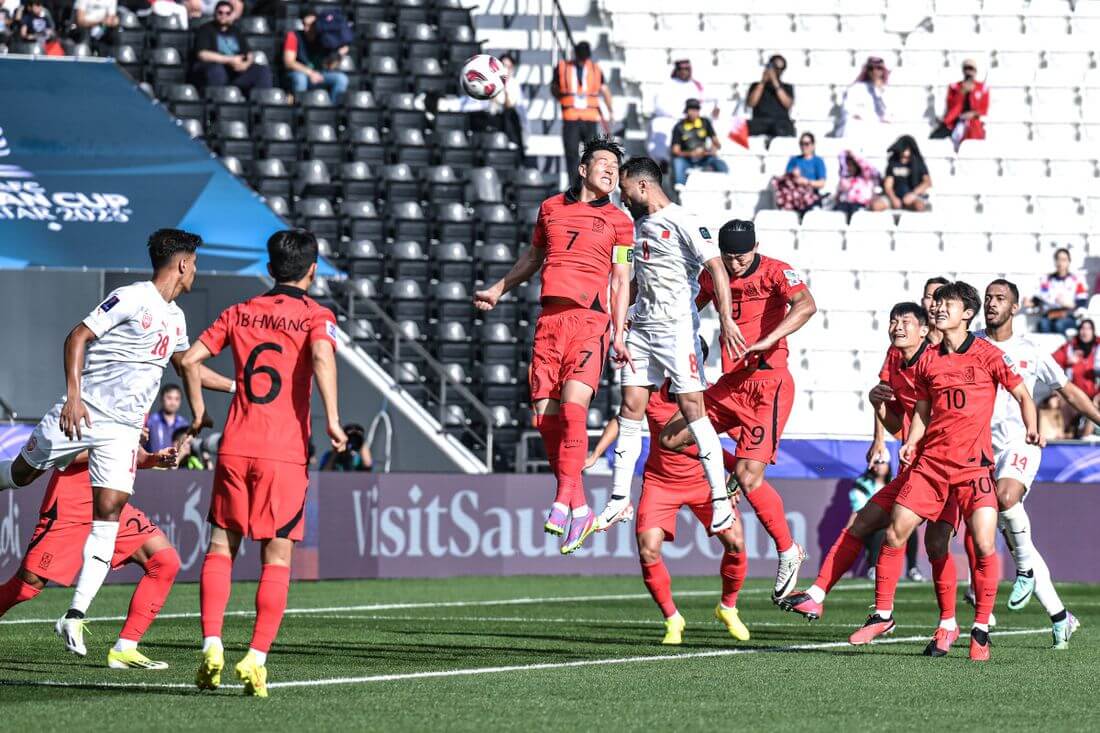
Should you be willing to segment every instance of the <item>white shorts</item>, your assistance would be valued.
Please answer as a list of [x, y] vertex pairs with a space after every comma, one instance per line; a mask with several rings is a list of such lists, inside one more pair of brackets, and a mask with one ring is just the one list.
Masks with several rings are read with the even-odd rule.
[[1042, 452], [1040, 447], [1022, 441], [995, 452], [995, 479], [999, 480], [1005, 478], [1017, 480], [1025, 486], [1025, 496], [1029, 493], [1040, 466]]
[[632, 357], [633, 368], [628, 365], [621, 368], [621, 382], [623, 386], [647, 386], [660, 387], [666, 378], [671, 378], [671, 394], [699, 392], [705, 390], [707, 386], [703, 369], [704, 360], [695, 325], [692, 320], [688, 319], [667, 327], [663, 325], [658, 329], [650, 327], [631, 327], [626, 336], [626, 343]]
[[44, 471], [54, 468], [64, 468], [82, 451], [89, 450], [89, 470], [91, 485], [98, 488], [107, 488], [132, 494], [136, 470], [136, 461], [141, 435], [141, 428], [111, 420], [86, 402], [92, 426], [81, 425], [82, 438], [69, 439], [59, 427], [59, 417], [64, 401], [56, 404], [39, 423], [20, 454], [33, 468]]

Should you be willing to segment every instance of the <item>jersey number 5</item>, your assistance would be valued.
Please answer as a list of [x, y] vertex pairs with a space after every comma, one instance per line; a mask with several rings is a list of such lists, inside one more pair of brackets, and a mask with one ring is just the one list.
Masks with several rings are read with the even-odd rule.
[[[243, 371], [245, 395], [250, 402], [256, 404], [266, 404], [275, 400], [281, 390], [282, 382], [281, 377], [274, 367], [268, 366], [257, 366], [256, 362], [263, 352], [271, 350], [281, 354], [283, 348], [276, 343], [265, 342], [256, 346], [251, 352], [244, 366]], [[267, 391], [263, 394], [257, 394], [254, 387], [254, 377], [258, 374], [262, 374], [268, 377], [270, 385]]]

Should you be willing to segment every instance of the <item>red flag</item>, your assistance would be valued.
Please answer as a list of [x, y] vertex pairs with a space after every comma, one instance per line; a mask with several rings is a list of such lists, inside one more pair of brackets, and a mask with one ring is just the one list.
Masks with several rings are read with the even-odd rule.
[[735, 117], [728, 136], [730, 140], [738, 144], [747, 149], [749, 148], [749, 134], [747, 120], [743, 117]]

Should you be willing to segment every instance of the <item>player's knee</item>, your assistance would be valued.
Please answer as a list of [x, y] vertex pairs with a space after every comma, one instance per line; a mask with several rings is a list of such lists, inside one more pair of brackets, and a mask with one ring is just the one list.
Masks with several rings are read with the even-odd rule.
[[1009, 509], [1019, 503], [1021, 497], [1014, 491], [1008, 488], [998, 486], [996, 494], [1000, 511], [1004, 511]]
[[863, 539], [883, 528], [884, 524], [879, 517], [863, 510], [857, 513], [851, 525], [848, 529], [848, 534], [858, 539]]
[[986, 557], [996, 554], [996, 545], [994, 536], [988, 537], [974, 537], [973, 542], [974, 550], [977, 557]]
[[884, 539], [885, 544], [897, 548], [904, 546], [907, 542], [910, 533], [905, 528], [899, 527], [896, 523], [887, 528]]
[[147, 565], [147, 574], [154, 577], [170, 582], [174, 581], [175, 578], [181, 568], [181, 561], [177, 552], [174, 548], [170, 547], [156, 553]]
[[675, 452], [679, 452], [683, 449], [684, 444], [678, 431], [667, 428], [661, 432], [659, 439], [661, 447], [665, 450]]
[[27, 486], [44, 473], [44, 472], [31, 466], [20, 454], [12, 463], [11, 468], [11, 474], [12, 482], [20, 487]]
[[723, 532], [718, 535], [720, 541], [727, 553], [738, 553], [743, 552], [743, 545], [742, 538], [735, 532], [731, 529]]
[[735, 475], [742, 490], [747, 494], [760, 486], [763, 480], [763, 472], [750, 462], [744, 461], [739, 461], [734, 470]]
[[642, 564], [649, 565], [657, 562], [661, 560], [662, 556], [660, 543], [640, 542], [639, 547], [639, 557]]
[[925, 545], [927, 554], [930, 560], [935, 560], [948, 554], [950, 542], [950, 534], [935, 532], [930, 528], [926, 531], [925, 538]]
[[47, 582], [46, 580], [23, 568], [21, 568], [18, 574], [21, 580], [25, 583], [40, 590], [44, 588]]

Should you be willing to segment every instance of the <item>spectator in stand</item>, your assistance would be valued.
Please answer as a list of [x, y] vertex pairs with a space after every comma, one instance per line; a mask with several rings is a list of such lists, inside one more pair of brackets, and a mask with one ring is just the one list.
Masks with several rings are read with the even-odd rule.
[[[877, 455], [872, 458], [871, 464], [865, 472], [855, 479], [853, 487], [848, 493], [852, 512], [848, 521], [849, 528], [857, 514], [875, 494], [893, 479], [889, 455]], [[875, 568], [886, 530], [882, 529], [867, 536], [865, 543], [867, 554], [867, 577], [873, 580]], [[917, 564], [917, 558], [919, 543], [915, 533], [910, 538], [906, 548], [907, 576], [911, 581], [920, 582], [924, 580]]]
[[826, 170], [824, 161], [816, 155], [815, 146], [816, 142], [813, 133], [806, 132], [801, 135], [799, 143], [801, 154], [791, 157], [787, 163], [785, 175], [774, 178], [773, 184], [778, 208], [797, 211], [801, 214], [820, 205], [822, 197], [821, 192], [826, 184]]
[[574, 46], [574, 58], [570, 60], [560, 59], [551, 82], [551, 93], [561, 104], [562, 132], [566, 173], [571, 187], [578, 176], [581, 144], [599, 134], [599, 125], [603, 119], [599, 104], [601, 96], [607, 106], [608, 120], [604, 121], [604, 127], [610, 129], [609, 120], [614, 119], [612, 109], [613, 99], [600, 68], [592, 56], [590, 44], [582, 41]]
[[334, 104], [341, 105], [350, 81], [347, 74], [336, 69], [340, 56], [347, 55], [349, 48], [346, 44], [331, 51], [323, 45], [317, 26], [318, 12], [310, 6], [301, 11], [303, 30], [288, 30], [283, 47], [283, 60], [287, 73], [289, 87], [296, 96], [308, 90], [323, 87], [327, 89]]
[[[202, 17], [213, 17], [217, 3], [221, 0], [200, 0], [201, 10]], [[244, 5], [243, 0], [229, 0], [233, 5], [233, 13], [231, 16], [231, 22], [236, 23], [244, 14]], [[262, 8], [257, 7], [254, 14], [259, 15], [263, 15]], [[274, 12], [275, 8], [271, 8], [271, 12]]]
[[682, 117], [682, 111], [689, 99], [697, 99], [711, 106], [710, 117], [715, 120], [720, 114], [717, 100], [707, 95], [704, 84], [693, 78], [692, 64], [689, 59], [680, 59], [675, 61], [671, 78], [654, 93], [649, 104], [652, 114], [647, 150], [651, 159], [666, 162], [670, 161], [671, 130]]
[[180, 414], [183, 394], [179, 385], [169, 384], [163, 387], [160, 394], [160, 408], [149, 415], [146, 421], [146, 427], [148, 434], [143, 446], [147, 452], [155, 453], [173, 445], [173, 435], [180, 428], [189, 426], [191, 421]]
[[23, 0], [22, 6], [16, 17], [17, 31], [14, 35], [20, 41], [31, 43], [42, 43], [50, 55], [63, 55], [57, 36], [55, 23], [50, 13], [44, 6], [40, 0]]
[[887, 88], [889, 72], [883, 59], [873, 56], [868, 58], [858, 78], [845, 92], [842, 106], [840, 123], [836, 132], [836, 137], [847, 137], [860, 138], [890, 124], [887, 97]]
[[844, 212], [849, 220], [854, 212], [867, 207], [875, 199], [875, 189], [879, 180], [879, 174], [876, 169], [852, 150], [846, 150], [840, 154], [839, 178], [836, 196], [835, 209]]
[[1040, 317], [1036, 325], [1037, 331], [1041, 333], [1065, 333], [1076, 326], [1074, 311], [1087, 305], [1089, 295], [1087, 286], [1083, 277], [1071, 271], [1071, 258], [1068, 248], [1058, 248], [1054, 256], [1055, 271], [1041, 277], [1039, 293], [1033, 298], [1033, 304], [1039, 311]]
[[370, 471], [373, 465], [373, 460], [370, 448], [365, 439], [365, 430], [361, 424], [349, 424], [344, 426], [344, 431], [347, 435], [348, 439], [345, 450], [339, 453], [328, 451], [321, 457], [320, 471], [347, 471], [351, 472]]
[[190, 18], [198, 18], [203, 16], [203, 6], [201, 0], [148, 0], [153, 14], [160, 16], [174, 16], [179, 19], [181, 26], [185, 29], [189, 27]]
[[684, 116], [673, 128], [670, 139], [671, 143], [672, 166], [675, 184], [682, 184], [686, 182], [689, 170], [698, 169], [727, 173], [729, 168], [717, 155], [721, 146], [710, 120], [701, 116], [701, 102], [696, 99], [689, 99], [684, 106]]
[[118, 4], [117, 0], [75, 0], [73, 20], [75, 27], [75, 41], [89, 43], [98, 55], [108, 55], [109, 47], [114, 44], [115, 30], [119, 24], [117, 10]]
[[255, 64], [247, 40], [232, 21], [233, 5], [229, 0], [221, 0], [216, 6], [214, 20], [202, 25], [195, 34], [196, 63], [195, 72], [205, 86], [222, 86], [231, 84], [240, 88], [247, 95], [251, 89], [271, 88], [273, 84], [271, 70], [267, 66]]
[[989, 104], [989, 93], [984, 83], [976, 80], [977, 72], [977, 63], [971, 59], [966, 59], [962, 64], [963, 80], [951, 84], [947, 91], [944, 118], [930, 136], [935, 139], [949, 137], [955, 142], [956, 151], [964, 139], [985, 139], [985, 131], [982, 119], [988, 112]]
[[910, 136], [906, 135], [901, 137], [888, 149], [889, 157], [882, 185], [884, 194], [875, 199], [871, 208], [876, 211], [891, 209], [921, 212], [927, 208], [927, 199], [926, 194], [932, 185], [929, 172], [915, 140]]
[[[1097, 358], [1100, 352], [1097, 348], [1094, 322], [1090, 319], [1083, 319], [1079, 325], [1077, 335], [1070, 339], [1051, 356], [1065, 370], [1071, 382], [1087, 395], [1095, 404], [1100, 405], [1100, 365]], [[1061, 401], [1063, 421], [1067, 433], [1073, 435], [1078, 433], [1081, 422], [1079, 413], [1063, 400]]]
[[765, 66], [760, 80], [751, 84], [746, 101], [746, 106], [752, 109], [752, 118], [747, 122], [749, 136], [764, 135], [771, 137], [793, 137], [795, 133], [794, 125], [790, 117], [790, 109], [794, 102], [794, 86], [780, 80], [787, 66], [785, 58], [778, 54], [771, 57]]

